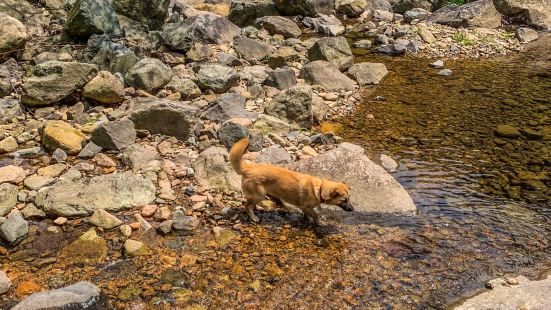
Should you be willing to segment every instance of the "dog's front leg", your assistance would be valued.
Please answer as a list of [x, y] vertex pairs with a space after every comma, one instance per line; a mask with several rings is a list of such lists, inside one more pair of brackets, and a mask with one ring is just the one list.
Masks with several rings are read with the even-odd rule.
[[305, 215], [306, 216], [313, 220], [314, 224], [317, 226], [325, 226], [326, 224], [320, 217], [316, 211], [315, 212], [314, 208], [304, 208], [303, 211]]
[[257, 202], [253, 200], [249, 199], [246, 203], [245, 206], [247, 213], [251, 221], [255, 222], [259, 222], [259, 218], [254, 214], [254, 209], [256, 205]]

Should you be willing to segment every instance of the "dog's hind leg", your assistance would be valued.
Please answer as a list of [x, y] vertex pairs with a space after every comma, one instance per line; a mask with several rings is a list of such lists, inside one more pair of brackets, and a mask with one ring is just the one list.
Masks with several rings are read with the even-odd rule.
[[253, 222], [259, 222], [259, 218], [254, 214], [254, 209], [257, 204], [266, 196], [266, 192], [262, 186], [258, 186], [254, 184], [244, 182], [242, 185], [243, 192], [247, 201], [245, 205], [246, 210], [249, 217]]

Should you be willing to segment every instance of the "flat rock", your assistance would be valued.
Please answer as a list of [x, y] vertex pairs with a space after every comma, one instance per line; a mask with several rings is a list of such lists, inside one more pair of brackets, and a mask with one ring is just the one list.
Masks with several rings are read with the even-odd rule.
[[301, 69], [300, 76], [302, 78], [310, 85], [319, 85], [323, 87], [328, 91], [353, 90], [355, 86], [354, 81], [342, 73], [340, 71], [338, 67], [331, 63], [326, 61], [318, 60], [319, 61], [314, 61], [307, 64]]
[[[551, 292], [551, 276], [548, 276], [547, 279], [538, 281], [530, 281], [523, 277], [518, 277], [508, 281], [502, 280], [503, 285], [498, 285], [489, 291], [476, 295], [469, 299], [459, 306], [455, 307], [454, 310], [473, 310], [482, 309], [491, 310], [514, 309], [551, 309], [551, 301], [549, 298], [549, 292]], [[506, 282], [515, 283], [519, 285], [507, 285]]]
[[17, 184], [21, 182], [25, 179], [26, 175], [26, 173], [24, 169], [20, 167], [13, 165], [7, 165], [9, 166], [0, 167], [0, 184], [3, 183], [8, 183]]
[[46, 213], [68, 217], [91, 215], [96, 209], [102, 209], [115, 212], [121, 210], [152, 203], [155, 199], [155, 186], [148, 180], [142, 177], [129, 172], [106, 175], [97, 176], [87, 180], [79, 180], [75, 181], [69, 180], [58, 181], [52, 188], [48, 190], [44, 199], [43, 208]]
[[72, 155], [78, 154], [81, 150], [86, 138], [81, 132], [69, 124], [63, 121], [47, 121], [43, 129], [42, 138], [42, 144], [45, 149], [52, 152], [59, 148], [66, 152], [67, 154]]
[[127, 114], [128, 118], [134, 122], [136, 129], [143, 129], [147, 130], [152, 134], [159, 134], [176, 137], [176, 138], [184, 141], [189, 138], [193, 127], [197, 121], [198, 109], [192, 106], [167, 100], [152, 98], [135, 98], [131, 103], [132, 107]]
[[226, 160], [229, 152], [223, 147], [208, 147], [205, 151], [201, 152], [197, 158], [193, 162], [193, 168], [195, 172], [195, 177], [198, 183], [211, 188], [223, 190], [225, 189], [240, 190], [241, 186], [241, 177], [237, 174]]
[[366, 63], [362, 63], [354, 64], [348, 71], [348, 75], [356, 80], [360, 86], [373, 85], [378, 84], [388, 73], [386, 66], [382, 63]]
[[38, 190], [43, 187], [47, 186], [55, 182], [55, 179], [47, 176], [43, 176], [35, 174], [34, 174], [24, 179], [24, 183], [26, 187], [32, 190]]
[[88, 282], [78, 282], [78, 283], [62, 288], [31, 294], [11, 309], [14, 310], [34, 310], [67, 309], [107, 309], [108, 302], [106, 297], [98, 287]]
[[3, 216], [10, 212], [14, 208], [15, 208], [17, 203], [18, 187], [11, 184], [5, 183], [0, 185], [0, 216]]
[[98, 66], [93, 64], [71, 62], [51, 61], [47, 61], [36, 66], [30, 69], [28, 75], [23, 79], [22, 94], [21, 102], [26, 105], [37, 106], [48, 105], [63, 99], [82, 87], [98, 73]]
[[345, 181], [352, 188], [350, 199], [356, 211], [364, 212], [387, 213], [401, 213], [411, 215], [417, 210], [411, 198], [404, 188], [389, 174], [380, 166], [371, 161], [364, 153], [363, 149], [349, 143], [341, 143], [337, 148], [314, 157], [293, 163], [287, 167], [293, 170], [336, 181]]
[[134, 122], [128, 119], [121, 119], [116, 121], [101, 123], [92, 133], [92, 142], [103, 149], [120, 151], [135, 142], [137, 134], [135, 127]]

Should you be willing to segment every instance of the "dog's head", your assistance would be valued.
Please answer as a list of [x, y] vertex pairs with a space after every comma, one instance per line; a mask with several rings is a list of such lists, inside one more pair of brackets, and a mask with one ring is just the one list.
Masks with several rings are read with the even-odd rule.
[[322, 193], [323, 202], [327, 204], [334, 205], [338, 206], [347, 212], [354, 211], [354, 208], [350, 202], [350, 190], [347, 184], [343, 182], [339, 183], [335, 183], [331, 182], [328, 186], [324, 186]]

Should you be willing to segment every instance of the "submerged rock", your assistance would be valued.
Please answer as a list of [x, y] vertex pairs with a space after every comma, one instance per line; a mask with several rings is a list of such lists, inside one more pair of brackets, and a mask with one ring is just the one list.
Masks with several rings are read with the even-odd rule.
[[73, 180], [65, 180], [57, 182], [52, 188], [48, 190], [44, 202], [44, 211], [48, 214], [59, 215], [68, 217], [89, 215], [98, 209], [104, 209], [110, 211], [117, 211], [131, 208], [137, 206], [149, 204], [153, 202], [155, 198], [155, 186], [148, 180], [140, 176], [133, 174], [130, 172], [112, 174], [93, 177], [89, 181], [83, 180], [71, 181]]
[[290, 164], [288, 167], [293, 170], [336, 181], [344, 181], [350, 185], [351, 191], [350, 200], [356, 211], [364, 212], [413, 214], [416, 209], [412, 199], [403, 187], [389, 174], [380, 166], [371, 161], [364, 153], [362, 148], [349, 143], [341, 143], [337, 148], [317, 156]]
[[130, 239], [127, 239], [124, 244], [124, 248], [125, 252], [128, 256], [139, 256], [146, 255], [151, 253], [150, 249], [144, 244], [142, 242]]
[[99, 288], [91, 283], [87, 282], [78, 282], [78, 283], [62, 288], [31, 294], [11, 309], [14, 310], [34, 310], [67, 309], [91, 309], [108, 309], [108, 304], [107, 297], [103, 294]]

